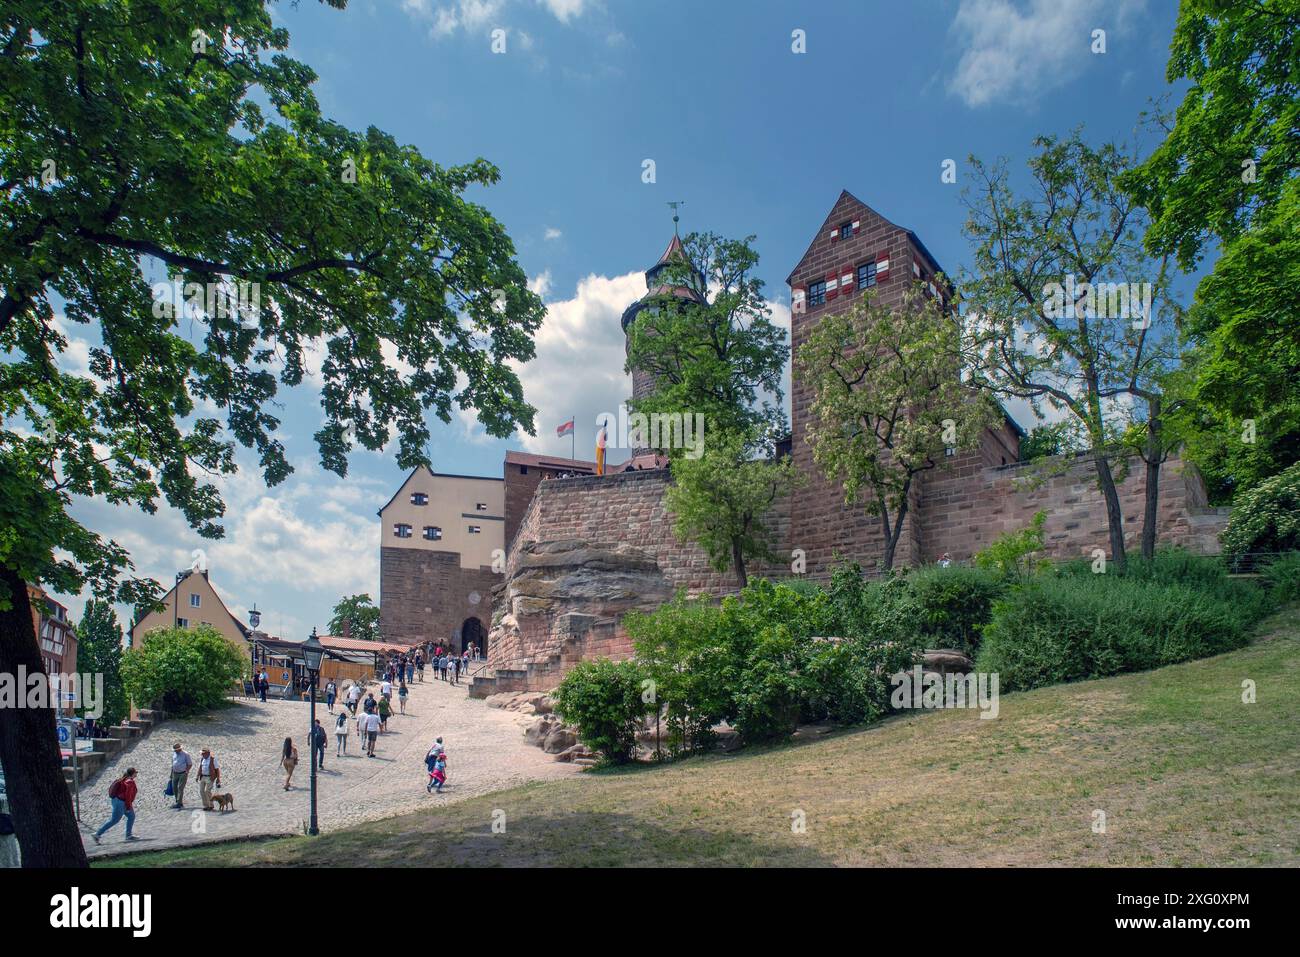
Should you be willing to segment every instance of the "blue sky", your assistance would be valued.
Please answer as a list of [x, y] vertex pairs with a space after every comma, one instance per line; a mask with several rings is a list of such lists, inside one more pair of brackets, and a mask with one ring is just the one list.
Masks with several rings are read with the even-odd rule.
[[[343, 12], [306, 0], [274, 4], [274, 16], [292, 35], [291, 53], [318, 71], [317, 94], [327, 115], [352, 128], [380, 127], [445, 166], [484, 156], [501, 168], [501, 183], [474, 195], [508, 227], [524, 268], [549, 306], [535, 361], [521, 370], [527, 397], [538, 409], [538, 435], [507, 442], [487, 439], [471, 417], [433, 425], [433, 466], [441, 471], [499, 476], [507, 447], [568, 455], [569, 440], [554, 437], [555, 425], [576, 414], [578, 455], [588, 456], [597, 413], [614, 410], [631, 388], [622, 371], [621, 309], [645, 291], [642, 275], [671, 237], [670, 200], [683, 200], [682, 231], [705, 229], [733, 236], [754, 235], [775, 317], [788, 323], [788, 275], [843, 187], [919, 236], [950, 274], [968, 263], [960, 198], [968, 154], [1008, 157], [1021, 170], [1035, 135], [1083, 127], [1090, 140], [1130, 139], [1148, 99], [1169, 92], [1163, 77], [1176, 6], [1168, 0], [923, 0], [913, 3], [751, 0], [352, 0]], [[268, 491], [245, 453], [239, 475], [221, 482], [228, 506], [225, 540], [204, 542], [167, 508], [152, 516], [91, 501], [77, 504], [79, 518], [130, 548], [140, 571], [166, 582], [202, 547], [215, 585], [238, 615], [257, 602], [268, 630], [296, 637], [326, 623], [333, 603], [343, 594], [378, 591], [379, 524], [375, 513], [405, 476], [389, 453], [355, 452], [347, 480], [321, 472], [311, 437], [322, 419], [314, 384], [284, 393], [283, 427], [296, 475]], [[957, 160], [957, 185], [940, 182], [943, 160]], [[86, 345], [75, 337], [66, 362], [76, 368]], [[1096, 29], [1106, 30], [1106, 53], [1090, 52]], [[805, 31], [806, 53], [792, 52], [795, 30]], [[643, 183], [643, 161], [655, 161], [655, 183]], [[504, 31], [505, 53], [492, 52], [494, 29]], [[75, 618], [85, 597], [66, 598]]]

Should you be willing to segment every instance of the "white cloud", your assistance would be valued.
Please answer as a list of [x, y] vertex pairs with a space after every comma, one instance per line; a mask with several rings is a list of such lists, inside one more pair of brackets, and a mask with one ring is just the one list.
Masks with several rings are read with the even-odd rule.
[[1090, 48], [1093, 29], [1106, 29], [1109, 41], [1113, 31], [1121, 31], [1145, 0], [1126, 4], [1120, 0], [962, 0], [950, 29], [964, 48], [947, 88], [973, 107], [985, 106], [1000, 100], [1022, 105], [1053, 89], [1063, 86], [1081, 74], [1095, 57], [1115, 56], [1114, 51], [1095, 55]]
[[[402, 0], [402, 9], [413, 18], [430, 24], [430, 34], [436, 38], [450, 36], [461, 30], [474, 33], [489, 25], [496, 27], [507, 28], [501, 20], [506, 7], [519, 4], [517, 0], [419, 0]], [[537, 0], [537, 5], [542, 7], [563, 24], [568, 24], [595, 6], [588, 0]], [[536, 42], [530, 34], [518, 32], [517, 40], [522, 50], [531, 50]]]
[[528, 289], [540, 297], [545, 298], [550, 291], [552, 280], [549, 268], [536, 276], [531, 278], [528, 283]]
[[561, 230], [553, 227], [546, 227], [544, 235], [544, 240], [551, 241], [559, 239], [563, 235]]
[[561, 22], [566, 23], [572, 18], [581, 16], [586, 5], [586, 0], [537, 0], [540, 4], [548, 9]]

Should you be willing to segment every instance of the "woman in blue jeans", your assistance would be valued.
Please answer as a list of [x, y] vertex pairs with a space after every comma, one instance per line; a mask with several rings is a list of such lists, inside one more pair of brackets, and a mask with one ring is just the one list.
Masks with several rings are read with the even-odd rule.
[[137, 786], [135, 781], [136, 771], [135, 767], [128, 767], [124, 775], [111, 785], [108, 793], [112, 809], [112, 818], [93, 835], [94, 842], [99, 845], [101, 836], [125, 816], [126, 822], [126, 841], [139, 840], [132, 833], [135, 816], [133, 806], [137, 791]]

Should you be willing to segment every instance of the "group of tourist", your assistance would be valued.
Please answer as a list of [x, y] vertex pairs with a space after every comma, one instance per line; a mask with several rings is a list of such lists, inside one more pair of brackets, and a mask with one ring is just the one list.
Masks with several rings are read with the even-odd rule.
[[[164, 794], [172, 799], [172, 809], [184, 810], [184, 795], [191, 771], [196, 771], [202, 805], [205, 811], [213, 810], [213, 789], [221, 786], [221, 769], [216, 757], [208, 746], [201, 748], [197, 763], [179, 741], [173, 744], [171, 768]], [[136, 781], [137, 769], [130, 767], [110, 785], [108, 793], [112, 817], [92, 836], [96, 843], [100, 843], [102, 836], [121, 820], [126, 819], [126, 841], [138, 840], [133, 834], [135, 818], [134, 804], [138, 789]]]
[[[328, 713], [334, 716], [333, 725], [336, 742], [336, 757], [346, 756], [348, 739], [354, 730], [367, 757], [373, 759], [379, 735], [387, 732], [395, 697], [399, 714], [405, 715], [410, 683], [424, 680], [425, 666], [433, 668], [437, 678], [455, 685], [479, 655], [478, 647], [472, 643], [459, 654], [441, 645], [392, 656], [382, 669], [378, 697], [358, 682], [346, 682], [342, 697], [342, 706], [335, 715], [335, 705], [339, 700], [339, 686], [332, 677], [323, 688]], [[204, 810], [213, 811], [213, 790], [221, 785], [221, 768], [210, 748], [202, 747], [197, 763], [179, 741], [173, 745], [171, 769], [164, 794], [172, 799], [172, 809], [184, 809], [184, 795], [191, 772], [196, 771]], [[138, 792], [138, 769], [130, 767], [110, 785], [108, 793], [112, 817], [92, 836], [96, 843], [122, 819], [126, 822], [126, 841], [134, 841], [135, 803]], [[441, 793], [446, 783], [446, 752], [440, 736], [426, 754], [425, 762], [428, 773], [427, 791]], [[292, 737], [286, 737], [281, 745], [279, 765], [284, 772], [283, 790], [292, 791], [292, 779], [300, 758]], [[309, 732], [308, 744], [320, 769], [324, 770], [328, 733], [318, 718]], [[252, 677], [253, 690], [265, 702], [270, 681], [264, 667]], [[349, 718], [355, 723], [350, 731]]]

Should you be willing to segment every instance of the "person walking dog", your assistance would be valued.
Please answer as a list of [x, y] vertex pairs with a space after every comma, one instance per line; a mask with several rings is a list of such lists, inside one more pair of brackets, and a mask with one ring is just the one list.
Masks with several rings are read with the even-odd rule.
[[214, 787], [220, 787], [220, 768], [209, 748], [205, 747], [201, 749], [201, 755], [198, 764], [197, 775], [200, 788], [201, 799], [205, 810], [212, 811], [212, 795]]

